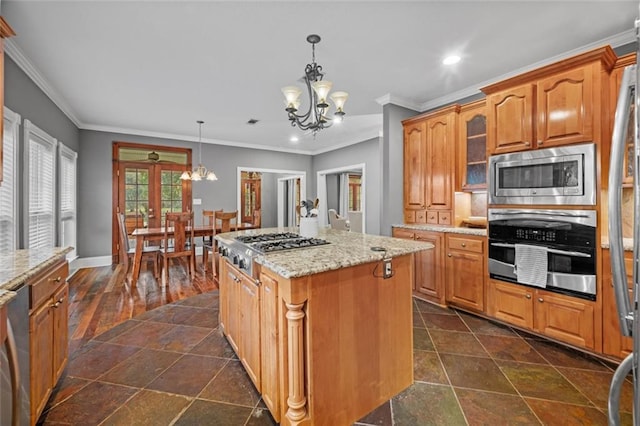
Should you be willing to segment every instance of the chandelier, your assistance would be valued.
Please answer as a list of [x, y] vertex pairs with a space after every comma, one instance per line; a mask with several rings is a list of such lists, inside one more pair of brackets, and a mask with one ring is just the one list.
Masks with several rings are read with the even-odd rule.
[[[307, 36], [307, 41], [312, 44], [312, 62], [306, 65], [304, 80], [306, 85], [309, 98], [309, 102], [308, 111], [298, 114], [298, 109], [301, 103], [299, 99], [302, 90], [296, 86], [287, 86], [281, 89], [285, 97], [286, 110], [292, 126], [297, 126], [303, 130], [311, 130], [314, 135], [320, 130], [329, 127], [332, 123], [332, 119], [326, 116], [330, 105], [327, 102], [327, 97], [332, 87], [332, 82], [323, 79], [322, 66], [318, 65], [315, 60], [315, 45], [321, 41], [320, 36], [314, 34]], [[342, 111], [349, 93], [338, 91], [328, 96], [334, 104], [336, 109], [334, 114], [335, 120], [341, 121], [346, 112]]]
[[202, 144], [201, 139], [201, 129], [204, 122], [200, 120], [197, 121], [199, 128], [199, 163], [198, 167], [191, 172], [185, 170], [180, 177], [180, 179], [184, 180], [199, 181], [205, 179], [210, 181], [214, 181], [219, 180], [213, 171], [209, 170], [202, 164], [201, 151]]

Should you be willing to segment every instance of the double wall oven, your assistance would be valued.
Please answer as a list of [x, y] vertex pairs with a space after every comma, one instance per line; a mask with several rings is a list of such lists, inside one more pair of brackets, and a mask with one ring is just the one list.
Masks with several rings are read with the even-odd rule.
[[[592, 143], [561, 148], [553, 148], [494, 156], [490, 158], [488, 209], [489, 274], [491, 278], [513, 283], [540, 288], [590, 300], [596, 300], [597, 210], [571, 209], [571, 205], [595, 206], [595, 148]], [[550, 205], [563, 207], [549, 209]]]

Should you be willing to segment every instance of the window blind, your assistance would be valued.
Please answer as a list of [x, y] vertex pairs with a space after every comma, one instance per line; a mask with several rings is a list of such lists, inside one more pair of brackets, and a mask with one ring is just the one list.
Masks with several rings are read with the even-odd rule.
[[17, 114], [5, 107], [4, 112], [3, 141], [3, 181], [0, 187], [0, 253], [5, 253], [17, 249], [18, 245], [18, 215], [17, 211], [18, 201], [17, 177], [18, 173], [18, 135], [21, 116]]
[[56, 170], [55, 153], [57, 143], [56, 139], [52, 137], [25, 118], [24, 123], [25, 157], [26, 210], [27, 219], [25, 229], [25, 240], [27, 248], [33, 249], [43, 247], [50, 247], [55, 245], [55, 204], [56, 200], [55, 187]]
[[74, 250], [66, 256], [70, 261], [76, 257], [76, 247], [77, 241], [76, 237], [77, 225], [76, 196], [77, 153], [59, 142], [59, 157], [58, 161], [59, 169], [59, 186], [60, 208], [59, 215], [60, 219], [59, 228], [59, 245], [74, 247]]

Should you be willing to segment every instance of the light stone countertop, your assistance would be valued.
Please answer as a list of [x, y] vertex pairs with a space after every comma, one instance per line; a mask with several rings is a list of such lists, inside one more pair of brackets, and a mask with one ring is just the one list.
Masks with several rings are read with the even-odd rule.
[[[72, 247], [53, 247], [55, 248], [37, 249], [26, 249], [0, 254], [0, 290], [7, 290], [11, 291], [17, 289], [21, 284], [48, 267], [72, 250]], [[0, 301], [3, 299], [0, 294]]]
[[481, 228], [455, 227], [437, 225], [427, 224], [394, 224], [391, 228], [399, 228], [406, 229], [427, 231], [449, 233], [453, 233], [470, 235], [481, 236], [487, 236], [487, 229]]
[[[625, 251], [633, 251], [633, 238], [623, 238], [623, 246]], [[601, 247], [605, 249], [609, 249], [610, 247], [609, 241], [608, 237], [603, 236], [601, 239]]]
[[[259, 255], [254, 258], [255, 262], [267, 267], [285, 278], [291, 278], [305, 276], [356, 265], [378, 261], [387, 258], [392, 258], [428, 249], [433, 249], [433, 244], [396, 238], [329, 229], [320, 229], [317, 238], [323, 239], [331, 243], [320, 246], [290, 250]], [[250, 235], [279, 232], [298, 232], [298, 228], [264, 228], [253, 230], [217, 234], [216, 239], [223, 241], [229, 241], [240, 235]], [[370, 247], [384, 247], [386, 252], [372, 251]]]

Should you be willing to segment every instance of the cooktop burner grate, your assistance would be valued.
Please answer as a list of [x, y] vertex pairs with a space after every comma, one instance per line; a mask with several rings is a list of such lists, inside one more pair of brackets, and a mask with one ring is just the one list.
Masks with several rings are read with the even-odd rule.
[[306, 238], [297, 236], [299, 238], [277, 240], [271, 241], [258, 242], [251, 244], [252, 248], [263, 253], [267, 253], [279, 251], [318, 246], [329, 244], [326, 240], [315, 238]]
[[287, 232], [282, 233], [275, 233], [252, 235], [245, 235], [236, 237], [235, 239], [243, 243], [248, 244], [271, 241], [289, 239], [298, 238], [302, 238], [298, 234]]

